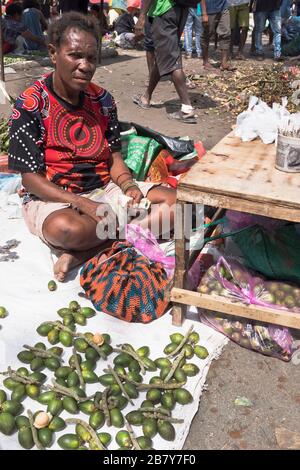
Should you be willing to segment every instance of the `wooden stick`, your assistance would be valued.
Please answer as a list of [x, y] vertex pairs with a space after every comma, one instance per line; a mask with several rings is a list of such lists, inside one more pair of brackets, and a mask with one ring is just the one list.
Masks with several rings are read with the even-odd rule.
[[82, 420], [77, 418], [69, 418], [64, 421], [68, 424], [79, 424], [87, 430], [91, 435], [93, 439], [98, 446], [101, 450], [106, 450], [106, 449], [101, 442], [96, 432], [95, 431], [89, 424]]
[[117, 383], [121, 389], [124, 395], [133, 406], [134, 404], [132, 400], [127, 393], [125, 389], [116, 372], [113, 370], [111, 366], [108, 366], [108, 370], [110, 374], [111, 373], [115, 379]]
[[133, 430], [129, 422], [128, 422], [126, 418], [125, 421], [126, 427], [130, 436], [134, 449], [135, 450], [141, 450], [141, 447], [140, 447]]
[[173, 376], [180, 362], [184, 357], [185, 356], [185, 352], [183, 349], [178, 356], [174, 361], [173, 363], [170, 371], [164, 380], [164, 382], [169, 382], [169, 381]]
[[184, 337], [180, 343], [174, 351], [167, 355], [167, 357], [172, 357], [176, 355], [182, 348], [186, 343], [189, 335], [190, 335], [193, 329], [193, 325], [191, 325], [191, 326]]
[[61, 357], [51, 352], [52, 351], [43, 350], [39, 348], [32, 347], [28, 345], [23, 345], [24, 348], [35, 353], [37, 357], [38, 356], [44, 358], [54, 358], [60, 360], [58, 361], [62, 361]]
[[134, 358], [139, 364], [140, 365], [142, 374], [145, 374], [145, 366], [141, 359], [136, 352], [125, 347], [125, 344], [123, 347], [121, 344], [121, 349], [119, 348], [113, 348], [114, 352], [126, 353], [127, 354]]

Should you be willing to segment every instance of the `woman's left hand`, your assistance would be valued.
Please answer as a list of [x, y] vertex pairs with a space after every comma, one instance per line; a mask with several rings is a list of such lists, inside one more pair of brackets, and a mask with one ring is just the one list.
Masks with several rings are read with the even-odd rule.
[[126, 196], [132, 198], [133, 202], [128, 204], [130, 205], [139, 204], [139, 203], [144, 196], [138, 187], [132, 187], [128, 189], [125, 194]]

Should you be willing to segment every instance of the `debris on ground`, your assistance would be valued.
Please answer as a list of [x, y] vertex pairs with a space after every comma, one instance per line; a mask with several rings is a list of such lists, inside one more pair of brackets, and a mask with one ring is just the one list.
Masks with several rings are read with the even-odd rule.
[[208, 96], [222, 107], [236, 115], [247, 109], [250, 96], [253, 95], [258, 97], [270, 106], [275, 102], [279, 102], [284, 97], [288, 97], [288, 111], [293, 112], [299, 111], [299, 107], [298, 100], [291, 100], [300, 83], [296, 83], [300, 78], [300, 68], [295, 66], [287, 67], [281, 64], [263, 65], [254, 64], [246, 61], [245, 63], [240, 65], [238, 69], [232, 73], [225, 73], [221, 74], [218, 70], [203, 74], [192, 74], [188, 76], [189, 80], [197, 85], [198, 89], [202, 91], [203, 95]]
[[234, 405], [238, 406], [249, 407], [250, 407], [254, 404], [246, 397], [241, 397], [239, 396], [235, 399], [234, 404]]

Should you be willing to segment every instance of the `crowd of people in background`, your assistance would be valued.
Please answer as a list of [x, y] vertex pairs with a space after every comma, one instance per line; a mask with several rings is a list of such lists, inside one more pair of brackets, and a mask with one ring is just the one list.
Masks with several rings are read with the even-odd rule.
[[[221, 69], [228, 70], [232, 68], [228, 62], [229, 56], [242, 61], [246, 58], [244, 50], [249, 30], [250, 21], [252, 13], [252, 30], [251, 55], [260, 60], [264, 60], [263, 34], [267, 32], [273, 45], [275, 61], [282, 60], [282, 55], [300, 55], [300, 0], [201, 0], [195, 8], [189, 7], [184, 29], [184, 40], [183, 45], [186, 59], [190, 59], [194, 57], [202, 58], [204, 67], [211, 68], [209, 61], [209, 44], [212, 38], [221, 52]], [[4, 3], [3, 31], [4, 53], [13, 52], [18, 53], [30, 50], [42, 50], [46, 47], [48, 23], [65, 12], [74, 11], [93, 15], [101, 25], [103, 34], [112, 33], [116, 45], [125, 49], [141, 48], [143, 44], [146, 51], [152, 52], [152, 35], [150, 22], [146, 24], [146, 39], [142, 43], [135, 33], [135, 26], [138, 20], [142, 3], [141, 0], [116, 0], [118, 8], [114, 8], [111, 2], [103, 2], [103, 14], [100, 0], [9, 0]], [[158, 0], [163, 3], [176, 4], [176, 0]], [[235, 45], [238, 50], [234, 56]]]
[[133, 100], [136, 105], [144, 109], [150, 109], [152, 95], [160, 79], [165, 76], [171, 77], [181, 103], [180, 112], [169, 114], [170, 118], [189, 123], [196, 123], [196, 115], [188, 94], [189, 83], [183, 71], [181, 56], [184, 47], [186, 59], [201, 59], [204, 70], [216, 71], [216, 64], [212, 64], [210, 60], [212, 47], [218, 48], [220, 55], [219, 70], [232, 72], [236, 67], [232, 65], [230, 58], [246, 60], [245, 47], [251, 23], [252, 38], [250, 54], [258, 60], [265, 59], [263, 33], [269, 34], [269, 44], [273, 43], [274, 61], [284, 61], [284, 55], [300, 56], [300, 0], [210, 0], [188, 1], [193, 7], [187, 8], [184, 0], [112, 0], [108, 3], [97, 0], [8, 0], [5, 5], [5, 12], [2, 23], [4, 53], [24, 53], [37, 50], [46, 51], [48, 25], [63, 13], [73, 10], [94, 16], [99, 24], [103, 35], [108, 33], [117, 46], [126, 49], [143, 48], [146, 52], [149, 75], [148, 85], [143, 94], [134, 96]]

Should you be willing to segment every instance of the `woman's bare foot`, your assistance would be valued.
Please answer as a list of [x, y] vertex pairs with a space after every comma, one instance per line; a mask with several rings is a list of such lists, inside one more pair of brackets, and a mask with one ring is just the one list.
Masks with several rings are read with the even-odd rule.
[[79, 265], [80, 263], [77, 257], [70, 253], [66, 253], [68, 252], [62, 254], [54, 265], [54, 275], [57, 280], [61, 282], [65, 280], [66, 276], [71, 269]]
[[[90, 250], [74, 252], [65, 252], [59, 257], [57, 261], [54, 265], [54, 275], [57, 280], [61, 282], [65, 281], [65, 279], [70, 270], [80, 265], [94, 256], [101, 251], [107, 250], [111, 247], [112, 241], [108, 240], [101, 245], [90, 249]], [[104, 252], [99, 261], [102, 261], [102, 257], [103, 255], [103, 260], [105, 259]]]

